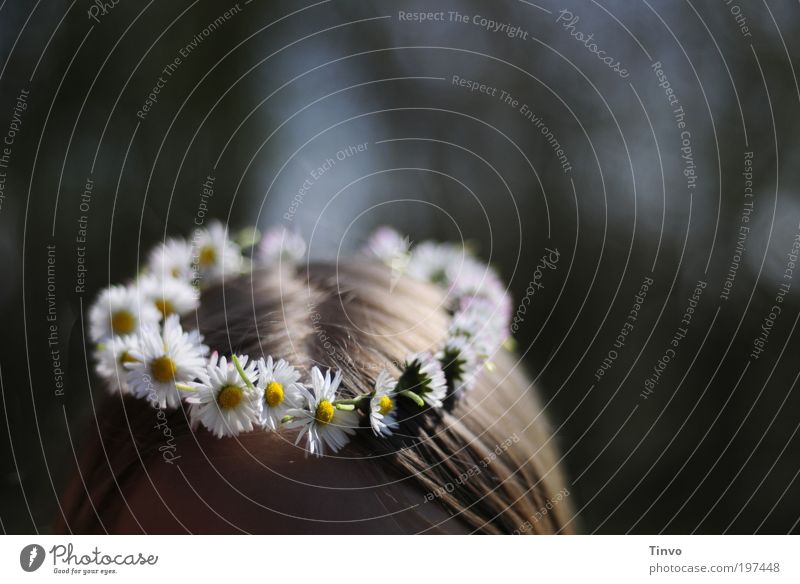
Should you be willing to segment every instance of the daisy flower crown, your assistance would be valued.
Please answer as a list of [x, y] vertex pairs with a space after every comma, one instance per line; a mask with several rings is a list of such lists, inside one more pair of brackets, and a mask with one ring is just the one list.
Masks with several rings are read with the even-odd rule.
[[[490, 267], [477, 260], [464, 246], [426, 241], [412, 248], [408, 240], [389, 227], [381, 227], [369, 238], [361, 253], [386, 264], [392, 270], [392, 283], [403, 274], [443, 287], [455, 300], [447, 335], [437, 350], [406, 355], [399, 378], [384, 369], [375, 376], [373, 390], [347, 399], [340, 397], [339, 388], [348, 384], [340, 372], [312, 367], [306, 377], [286, 360], [273, 356], [222, 355], [203, 344], [203, 336], [196, 330], [184, 330], [179, 318], [198, 308], [201, 289], [224, 275], [229, 277], [257, 265], [295, 264], [304, 260], [307, 246], [301, 237], [280, 226], [265, 233], [258, 245], [233, 242], [220, 222], [196, 231], [191, 241], [177, 238], [168, 239], [151, 251], [146, 268], [134, 282], [103, 289], [88, 314], [90, 336], [96, 347], [96, 373], [107, 382], [109, 390], [147, 400], [157, 409], [175, 409], [186, 403], [192, 428], [202, 426], [219, 438], [257, 430], [277, 431], [283, 427], [299, 429], [296, 445], [305, 438], [305, 450], [314, 455], [341, 450], [360, 427], [386, 438], [399, 427], [398, 400], [406, 400], [410, 408], [441, 408], [464, 395], [471, 388], [483, 367], [492, 367], [489, 358], [508, 340], [511, 311], [510, 299], [499, 277]], [[249, 258], [243, 247], [253, 248]]]

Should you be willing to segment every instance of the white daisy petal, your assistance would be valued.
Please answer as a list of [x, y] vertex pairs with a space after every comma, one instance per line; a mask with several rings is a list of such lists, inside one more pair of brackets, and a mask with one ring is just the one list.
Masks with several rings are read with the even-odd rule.
[[304, 395], [301, 390], [303, 385], [299, 383], [300, 374], [297, 370], [282, 359], [275, 363], [270, 355], [266, 360], [262, 359], [257, 362], [258, 370], [258, 381], [256, 385], [262, 401], [261, 423], [264, 428], [271, 430], [277, 430], [283, 417], [287, 415], [289, 409], [301, 407], [304, 399]]
[[370, 400], [370, 423], [376, 435], [391, 435], [393, 429], [397, 428], [396, 414], [395, 393], [397, 382], [386, 370], [381, 370], [375, 382], [375, 392], [373, 396]]
[[409, 355], [406, 359], [403, 373], [398, 381], [398, 391], [408, 390], [418, 394], [430, 407], [441, 407], [447, 392], [447, 385], [444, 373], [438, 360], [428, 351]]
[[149, 273], [159, 278], [174, 278], [189, 282], [192, 278], [192, 249], [190, 244], [183, 239], [171, 238], [156, 246], [150, 253], [148, 265]]
[[113, 393], [118, 392], [125, 394], [130, 392], [126, 380], [127, 370], [124, 364], [134, 361], [130, 353], [138, 350], [138, 335], [128, 335], [121, 337], [116, 336], [106, 340], [98, 349], [95, 354], [96, 363], [95, 372], [106, 381], [109, 391]]
[[447, 244], [431, 242], [424, 242], [414, 247], [408, 266], [408, 273], [421, 280], [436, 284], [449, 284], [448, 275], [453, 267], [463, 263], [466, 252], [463, 247], [452, 244]]
[[476, 259], [462, 246], [445, 243], [426, 242], [415, 247], [408, 270], [411, 275], [428, 282], [444, 286], [459, 306], [452, 319], [449, 332], [450, 336], [469, 336], [476, 353], [486, 357], [497, 351], [507, 336], [513, 307], [511, 299], [496, 272], [490, 267]]
[[460, 309], [454, 314], [449, 327], [449, 336], [465, 336], [469, 338], [471, 347], [478, 356], [485, 358], [492, 356], [497, 351], [508, 336], [508, 323], [498, 315], [496, 305], [489, 299], [477, 297], [462, 300]]
[[473, 386], [478, 373], [483, 362], [478, 356], [473, 346], [472, 339], [465, 336], [457, 335], [448, 338], [436, 356], [440, 363], [445, 374], [446, 379], [458, 397], [459, 395]]
[[408, 237], [403, 237], [395, 230], [386, 226], [382, 226], [375, 230], [369, 238], [364, 248], [364, 252], [375, 257], [387, 265], [391, 266], [400, 259], [409, 257], [409, 251], [410, 243]]
[[90, 336], [94, 342], [100, 342], [115, 336], [122, 336], [135, 334], [145, 325], [157, 323], [160, 318], [159, 312], [151, 303], [141, 301], [135, 286], [112, 286], [103, 290], [89, 312]]
[[337, 371], [332, 380], [328, 369], [324, 377], [318, 367], [313, 367], [311, 373], [312, 393], [303, 387], [301, 392], [303, 396], [303, 407], [289, 409], [286, 413], [295, 419], [284, 425], [290, 428], [300, 428], [296, 443], [305, 437], [307, 444], [306, 448], [309, 453], [319, 456], [323, 454], [326, 448], [335, 453], [346, 445], [358, 426], [358, 415], [353, 411], [338, 410], [334, 405], [336, 398], [336, 391], [341, 381], [341, 372]]
[[262, 264], [269, 265], [277, 265], [281, 263], [299, 263], [304, 259], [307, 247], [305, 241], [298, 233], [290, 231], [283, 226], [278, 226], [267, 231], [264, 235], [259, 245], [258, 258]]
[[495, 308], [493, 316], [509, 322], [512, 310], [511, 300], [501, 279], [493, 269], [470, 256], [466, 256], [462, 265], [453, 265], [448, 268], [447, 279], [450, 285], [450, 293], [459, 298], [482, 298], [488, 300]]
[[138, 291], [144, 301], [152, 304], [164, 318], [173, 314], [184, 315], [196, 309], [199, 305], [199, 295], [196, 289], [187, 282], [172, 278], [161, 278], [154, 275], [146, 275], [138, 280]]
[[192, 266], [196, 273], [196, 278], [207, 282], [217, 280], [226, 277], [232, 277], [240, 272], [242, 265], [242, 257], [240, 248], [228, 238], [226, 227], [218, 221], [212, 221], [206, 229], [200, 229], [196, 231], [192, 241], [193, 253]]

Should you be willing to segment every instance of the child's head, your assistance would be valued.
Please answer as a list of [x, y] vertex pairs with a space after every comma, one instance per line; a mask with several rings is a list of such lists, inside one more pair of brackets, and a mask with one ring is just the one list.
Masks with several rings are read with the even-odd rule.
[[[359, 430], [344, 449], [321, 458], [309, 457], [295, 442], [297, 430], [257, 431], [219, 439], [202, 428], [190, 429], [184, 408], [169, 412], [154, 410], [148, 402], [115, 395], [98, 411], [94, 444], [81, 460], [81, 477], [74, 479], [64, 505], [66, 524], [59, 522], [58, 529], [85, 532], [396, 533], [427, 532], [550, 533], [572, 529], [566, 524], [571, 515], [554, 441], [533, 388], [511, 354], [502, 349], [481, 372], [465, 399], [448, 401], [444, 408], [401, 411], [402, 423], [390, 438], [377, 438], [370, 429]], [[198, 327], [207, 344], [223, 352], [279, 356], [305, 372], [314, 367], [341, 370], [350, 396], [370, 392], [381, 368], [397, 376], [406, 354], [434, 350], [446, 335], [448, 320], [441, 289], [406, 277], [396, 278], [389, 269], [376, 262], [354, 260], [349, 263], [314, 263], [302, 268], [257, 270], [204, 290], [200, 310], [185, 324]]]

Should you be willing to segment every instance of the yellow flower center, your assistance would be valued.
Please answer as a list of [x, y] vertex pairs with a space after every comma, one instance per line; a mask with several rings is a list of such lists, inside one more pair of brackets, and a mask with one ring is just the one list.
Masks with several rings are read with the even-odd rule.
[[231, 409], [237, 407], [241, 402], [243, 398], [243, 392], [240, 386], [234, 385], [227, 385], [221, 389], [217, 397], [217, 402], [222, 409]]
[[178, 278], [180, 275], [180, 271], [178, 267], [173, 267], [171, 271], [171, 274], [173, 278]]
[[163, 317], [166, 317], [174, 313], [174, 309], [173, 305], [170, 301], [163, 298], [159, 298], [154, 301], [155, 306], [159, 310]]
[[201, 266], [208, 267], [216, 263], [216, 251], [212, 246], [206, 245], [201, 248], [199, 254], [199, 263]]
[[121, 364], [137, 362], [137, 360], [130, 355], [129, 351], [124, 351], [120, 354], [119, 359], [119, 363]]
[[392, 400], [389, 396], [384, 395], [380, 398], [379, 403], [379, 411], [381, 415], [385, 415], [391, 412], [394, 408], [394, 404]]
[[135, 326], [135, 320], [133, 315], [127, 310], [121, 310], [112, 314], [111, 319], [111, 328], [115, 334], [123, 335], [133, 333]]
[[283, 386], [280, 382], [272, 381], [267, 384], [265, 391], [265, 399], [270, 407], [276, 407], [284, 401], [284, 395]]
[[154, 359], [151, 364], [151, 370], [154, 378], [160, 382], [164, 382], [173, 381], [177, 370], [177, 365], [171, 358], [165, 355]]
[[323, 425], [330, 423], [334, 415], [335, 408], [331, 402], [327, 400], [321, 400], [317, 406], [315, 414], [315, 419], [318, 424]]

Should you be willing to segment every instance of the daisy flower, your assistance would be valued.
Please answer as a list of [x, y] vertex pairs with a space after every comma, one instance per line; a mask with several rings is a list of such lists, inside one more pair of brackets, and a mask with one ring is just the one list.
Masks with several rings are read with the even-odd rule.
[[149, 254], [148, 271], [158, 278], [174, 278], [189, 282], [192, 278], [192, 247], [185, 239], [171, 238], [157, 245]]
[[322, 456], [325, 446], [335, 453], [349, 442], [349, 435], [354, 434], [358, 424], [358, 417], [355, 412], [337, 409], [334, 404], [337, 397], [336, 393], [342, 378], [339, 370], [331, 380], [329, 369], [324, 377], [317, 367], [313, 367], [311, 372], [312, 394], [305, 386], [301, 388], [306, 407], [291, 409], [286, 414], [295, 418], [286, 424], [288, 428], [300, 428], [295, 445], [305, 436], [307, 440], [307, 452]]
[[298, 233], [290, 231], [283, 226], [278, 226], [267, 231], [264, 235], [259, 245], [258, 256], [261, 262], [266, 265], [277, 265], [280, 263], [298, 263], [304, 259], [307, 247], [305, 241]]
[[412, 276], [428, 282], [447, 286], [449, 293], [457, 298], [472, 297], [484, 298], [492, 302], [495, 307], [495, 315], [505, 320], [510, 320], [512, 309], [511, 301], [501, 280], [495, 271], [472, 256], [463, 246], [447, 243], [424, 242], [413, 249], [408, 271]]
[[472, 386], [479, 370], [481, 363], [472, 345], [472, 341], [467, 337], [459, 335], [448, 338], [442, 348], [436, 356], [440, 363], [450, 390], [459, 395]]
[[203, 376], [205, 371], [207, 347], [201, 344], [202, 337], [195, 333], [187, 333], [182, 330], [177, 314], [166, 318], [162, 330], [156, 325], [149, 325], [141, 330], [138, 348], [129, 352], [129, 357], [134, 360], [125, 364], [128, 370], [127, 381], [128, 387], [136, 397], [148, 399], [156, 408], [175, 408], [180, 404], [181, 396], [175, 383], [187, 384]]
[[302, 407], [303, 395], [300, 390], [301, 385], [298, 381], [301, 375], [297, 370], [282, 359], [275, 363], [270, 355], [265, 362], [264, 358], [257, 361], [258, 371], [258, 382], [256, 386], [262, 399], [261, 422], [264, 427], [275, 431], [279, 426], [282, 418], [286, 415], [289, 409]]
[[463, 247], [452, 244], [447, 244], [431, 242], [424, 242], [413, 248], [408, 266], [408, 273], [421, 280], [436, 284], [449, 284], [448, 277], [453, 267], [462, 265], [466, 253]]
[[155, 275], [145, 275], [138, 280], [138, 290], [144, 301], [151, 303], [159, 312], [164, 319], [173, 314], [184, 315], [196, 309], [199, 305], [199, 295], [196, 289], [186, 281], [170, 278], [163, 279]]
[[400, 279], [407, 271], [411, 258], [409, 250], [410, 245], [408, 237], [403, 238], [394, 230], [385, 226], [377, 229], [369, 239], [364, 249], [367, 255], [374, 256], [391, 269], [390, 291], [392, 291]]
[[453, 316], [448, 332], [450, 336], [464, 336], [469, 338], [471, 346], [478, 356], [485, 357], [493, 355], [500, 347], [508, 335], [507, 331], [508, 323], [502, 316], [497, 314], [498, 309], [491, 300], [477, 297], [462, 300], [461, 307]]
[[408, 237], [403, 237], [395, 230], [387, 226], [382, 226], [375, 230], [369, 238], [364, 248], [366, 253], [375, 257], [390, 267], [399, 259], [407, 259], [409, 256], [409, 249], [410, 245]]
[[385, 370], [381, 370], [375, 382], [375, 392], [370, 401], [370, 423], [376, 435], [391, 435], [393, 429], [397, 429], [398, 423], [396, 420], [395, 391], [398, 382]]
[[192, 266], [196, 271], [198, 277], [216, 279], [226, 274], [232, 275], [238, 273], [242, 264], [242, 258], [240, 248], [227, 237], [226, 227], [220, 221], [212, 221], [207, 228], [196, 231], [193, 241], [193, 259]]
[[159, 319], [159, 312], [154, 306], [146, 302], [140, 302], [135, 285], [127, 287], [116, 285], [103, 290], [89, 312], [90, 336], [94, 342], [99, 342], [114, 336], [123, 336], [133, 334], [139, 331], [143, 325], [157, 323]]
[[418, 395], [431, 407], [441, 407], [447, 392], [447, 383], [439, 361], [429, 352], [423, 352], [410, 355], [406, 359], [403, 373], [399, 379], [397, 387], [398, 393], [405, 391], [410, 391]]
[[256, 362], [248, 362], [247, 356], [238, 356], [246, 381], [232, 361], [228, 362], [225, 357], [219, 357], [216, 351], [208, 361], [203, 381], [191, 384], [197, 391], [185, 400], [190, 404], [189, 413], [193, 428], [201, 424], [219, 438], [226, 436], [235, 436], [242, 432], [251, 431], [259, 421], [261, 409], [260, 393], [253, 386], [256, 376]]
[[138, 335], [127, 335], [122, 337], [112, 337], [101, 344], [95, 354], [96, 363], [95, 372], [106, 381], [108, 389], [113, 393], [118, 391], [124, 394], [129, 392], [126, 380], [127, 370], [125, 364], [135, 362], [130, 352], [138, 350]]

